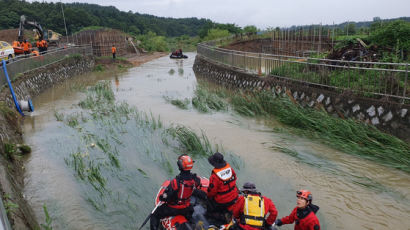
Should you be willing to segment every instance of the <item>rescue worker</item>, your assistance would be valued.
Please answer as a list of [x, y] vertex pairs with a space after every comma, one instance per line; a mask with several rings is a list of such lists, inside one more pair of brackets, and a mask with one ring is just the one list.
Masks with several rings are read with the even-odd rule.
[[116, 48], [113, 43], [111, 50], [112, 50], [112, 55], [114, 60], [116, 57]]
[[13, 47], [20, 47], [20, 42], [18, 41], [13, 41]]
[[238, 199], [239, 193], [236, 184], [237, 177], [235, 171], [231, 167], [224, 159], [223, 154], [217, 152], [208, 158], [209, 163], [214, 167], [211, 174], [209, 181], [208, 194], [208, 201], [207, 214], [208, 216], [213, 213], [224, 213], [231, 212], [233, 206]]
[[263, 228], [267, 228], [271, 226], [275, 221], [278, 213], [276, 208], [274, 204], [270, 199], [266, 197], [261, 195], [256, 189], [255, 183], [250, 182], [246, 182], [243, 186], [242, 192], [244, 195], [239, 197], [233, 209], [233, 216], [240, 221], [235, 224], [235, 230], [257, 230]]
[[41, 42], [42, 46], [42, 50], [45, 54], [47, 52], [48, 46], [48, 45], [47, 41], [43, 39]]
[[158, 207], [155, 211], [150, 218], [150, 230], [157, 230], [160, 223], [160, 219], [170, 216], [183, 215], [189, 220], [192, 218], [193, 209], [190, 205], [190, 199], [193, 193], [201, 191], [200, 188], [200, 178], [190, 172], [193, 167], [194, 162], [189, 155], [184, 154], [178, 157], [177, 165], [181, 173], [173, 179], [160, 197], [160, 200], [166, 202]]
[[25, 55], [29, 54], [30, 52], [31, 45], [28, 41], [27, 43], [27, 39], [26, 41], [25, 39], [21, 45], [23, 49]]
[[296, 192], [297, 200], [297, 205], [294, 209], [289, 216], [284, 217], [275, 221], [275, 223], [278, 227], [284, 224], [291, 224], [295, 222], [294, 230], [320, 230], [320, 224], [318, 219], [315, 214], [319, 210], [318, 206], [312, 204], [312, 194], [307, 190], [300, 190]]
[[36, 46], [41, 54], [43, 51], [43, 45], [42, 40], [38, 40], [36, 43]]

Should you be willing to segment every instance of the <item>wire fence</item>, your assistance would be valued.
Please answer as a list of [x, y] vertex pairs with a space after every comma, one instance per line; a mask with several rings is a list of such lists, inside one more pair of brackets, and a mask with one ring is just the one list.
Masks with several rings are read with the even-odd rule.
[[378, 98], [387, 97], [401, 103], [410, 103], [410, 85], [408, 77], [409, 67], [409, 63], [390, 63], [349, 61], [325, 59], [278, 55], [261, 53], [247, 52], [218, 48], [215, 44], [222, 44], [229, 40], [212, 41], [212, 43], [202, 43], [197, 46], [198, 54], [213, 61], [217, 62], [252, 73], [258, 74], [261, 76], [266, 76], [273, 75], [303, 82], [339, 91], [351, 91], [359, 95], [367, 97]]
[[[20, 75], [24, 73], [35, 69], [41, 67], [60, 61], [72, 55], [80, 55], [84, 56], [88, 55], [92, 55], [93, 53], [92, 47], [89, 45], [85, 45], [83, 46], [76, 46], [65, 48], [51, 50], [46, 53], [39, 56], [34, 56], [22, 58], [17, 58], [19, 59], [12, 60], [6, 65], [10, 80], [14, 80]], [[0, 88], [6, 83], [6, 79], [4, 73], [3, 68], [1, 68], [0, 75]]]

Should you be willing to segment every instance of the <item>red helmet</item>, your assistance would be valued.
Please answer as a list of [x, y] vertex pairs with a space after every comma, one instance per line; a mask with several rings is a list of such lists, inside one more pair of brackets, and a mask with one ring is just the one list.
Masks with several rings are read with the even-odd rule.
[[300, 190], [296, 192], [296, 196], [299, 197], [300, 197], [306, 200], [311, 202], [312, 200], [312, 195], [310, 191], [306, 190]]
[[185, 154], [184, 154], [178, 157], [178, 159], [177, 164], [179, 169], [185, 171], [191, 170], [193, 168], [193, 164], [194, 162], [191, 157]]

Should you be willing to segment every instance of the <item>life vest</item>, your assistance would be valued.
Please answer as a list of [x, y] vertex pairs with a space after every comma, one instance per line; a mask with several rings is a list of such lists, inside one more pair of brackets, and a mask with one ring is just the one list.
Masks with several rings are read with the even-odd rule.
[[247, 194], [249, 195], [245, 195], [244, 200], [245, 198], [243, 213], [243, 224], [258, 228], [262, 228], [264, 224], [265, 216], [265, 207], [263, 197], [262, 197], [258, 195], [253, 195]]
[[232, 169], [228, 163], [226, 163], [226, 166], [222, 168], [214, 169], [213, 168], [213, 173], [215, 173], [219, 179], [223, 181], [224, 186], [218, 192], [218, 194], [224, 194], [228, 193], [236, 188], [236, 178], [233, 174], [233, 170]]
[[24, 51], [27, 52], [29, 51], [29, 43], [27, 42], [23, 42], [22, 45]]
[[112, 53], [116, 53], [116, 48], [114, 47], [110, 48], [112, 49]]
[[43, 47], [42, 42], [41, 41], [37, 41], [36, 44], [36, 45], [38, 48]]
[[175, 208], [184, 208], [189, 206], [190, 204], [190, 199], [193, 193], [195, 185], [195, 181], [193, 178], [188, 180], [185, 180], [176, 178], [175, 181], [171, 182], [172, 183], [177, 183], [177, 187], [178, 191], [177, 194], [177, 198], [174, 202], [169, 202], [169, 206]]

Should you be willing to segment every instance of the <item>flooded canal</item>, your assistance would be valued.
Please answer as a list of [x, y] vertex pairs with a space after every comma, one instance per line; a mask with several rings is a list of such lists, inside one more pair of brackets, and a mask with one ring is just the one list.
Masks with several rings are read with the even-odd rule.
[[[314, 203], [320, 206], [318, 214], [323, 229], [410, 229], [410, 175], [357, 157], [340, 152], [310, 140], [283, 133], [273, 132], [274, 128], [281, 127], [277, 122], [241, 117], [232, 111], [216, 112], [206, 114], [200, 113], [190, 106], [188, 110], [182, 110], [167, 102], [166, 98], [192, 99], [197, 81], [192, 69], [195, 54], [189, 52], [187, 60], [174, 60], [164, 57], [120, 73], [111, 72], [93, 73], [77, 77], [48, 90], [34, 99], [35, 112], [24, 121], [24, 141], [32, 146], [33, 152], [26, 160], [25, 196], [35, 211], [39, 222], [43, 224], [45, 217], [42, 205], [46, 205], [55, 229], [137, 229], [153, 207], [153, 200], [158, 188], [166, 178], [170, 178], [177, 173], [176, 158], [181, 152], [181, 145], [175, 137], [175, 130], [181, 127], [191, 129], [200, 137], [204, 134], [214, 149], [218, 148], [226, 153], [227, 159], [237, 170], [239, 186], [246, 181], [254, 181], [258, 189], [265, 195], [271, 198], [277, 207], [280, 217], [288, 215], [295, 205], [295, 190], [305, 188], [312, 191]], [[209, 176], [211, 168], [203, 154], [194, 155], [196, 162], [193, 171], [203, 176]], [[105, 80], [112, 87], [113, 95], [100, 83]], [[292, 154], [282, 153], [278, 148], [288, 148]], [[293, 226], [284, 226], [280, 229], [293, 229]], [[87, 91], [86, 87], [93, 87], [94, 91]]]

